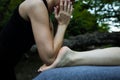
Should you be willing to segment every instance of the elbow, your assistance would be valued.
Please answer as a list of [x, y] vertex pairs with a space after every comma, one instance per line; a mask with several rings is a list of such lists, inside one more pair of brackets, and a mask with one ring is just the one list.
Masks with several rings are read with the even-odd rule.
[[55, 61], [55, 57], [46, 56], [42, 58], [42, 61], [45, 63], [43, 64], [50, 65]]
[[49, 65], [51, 65], [53, 63], [55, 59], [55, 54], [54, 56], [53, 51], [47, 51], [45, 55], [42, 56], [42, 61], [43, 59], [44, 64]]
[[38, 48], [38, 52], [40, 57], [44, 64], [49, 65], [51, 65], [54, 61], [56, 57], [56, 55], [55, 55], [53, 47], [51, 47], [47, 45], [48, 46], [43, 46], [43, 48]]
[[48, 58], [44, 60], [44, 64], [49, 65], [51, 65], [54, 61], [56, 59], [52, 58]]

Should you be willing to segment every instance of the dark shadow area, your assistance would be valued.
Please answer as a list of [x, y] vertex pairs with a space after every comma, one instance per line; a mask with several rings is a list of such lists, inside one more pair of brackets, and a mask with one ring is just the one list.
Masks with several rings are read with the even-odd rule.
[[17, 64], [16, 68], [16, 72], [17, 80], [31, 80], [40, 73], [37, 72], [37, 70], [42, 64], [42, 63], [38, 55], [39, 54], [34, 53], [32, 54], [27, 55], [27, 54], [23, 56], [19, 63]]

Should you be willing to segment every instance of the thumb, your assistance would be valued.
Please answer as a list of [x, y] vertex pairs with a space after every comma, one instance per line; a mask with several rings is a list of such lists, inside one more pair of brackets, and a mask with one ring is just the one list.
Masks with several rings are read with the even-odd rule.
[[58, 15], [58, 6], [57, 6], [55, 7], [54, 8], [54, 12], [56, 19]]
[[38, 71], [39, 72], [40, 72], [53, 68], [52, 65], [48, 66], [44, 64], [44, 65], [39, 68]]

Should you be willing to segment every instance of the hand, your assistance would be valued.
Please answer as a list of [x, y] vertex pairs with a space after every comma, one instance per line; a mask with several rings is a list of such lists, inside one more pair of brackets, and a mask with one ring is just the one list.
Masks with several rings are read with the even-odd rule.
[[[64, 25], [68, 26], [68, 25], [70, 21], [71, 16], [73, 11], [73, 6], [71, 1], [69, 0], [60, 0], [60, 4], [59, 8], [58, 6], [54, 7], [55, 18], [57, 19], [59, 25]], [[60, 6], [60, 10], [59, 9]]]
[[44, 71], [52, 68], [51, 64], [50, 66], [48, 66], [45, 64], [41, 66], [38, 70], [38, 72]]

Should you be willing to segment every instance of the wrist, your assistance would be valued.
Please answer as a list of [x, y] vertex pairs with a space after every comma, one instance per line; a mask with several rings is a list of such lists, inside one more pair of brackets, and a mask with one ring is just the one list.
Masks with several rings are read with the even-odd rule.
[[58, 25], [58, 29], [56, 29], [60, 31], [64, 31], [68, 28], [67, 27], [66, 25]]
[[65, 24], [58, 24], [58, 28], [62, 28], [65, 29], [67, 28], [67, 25]]

